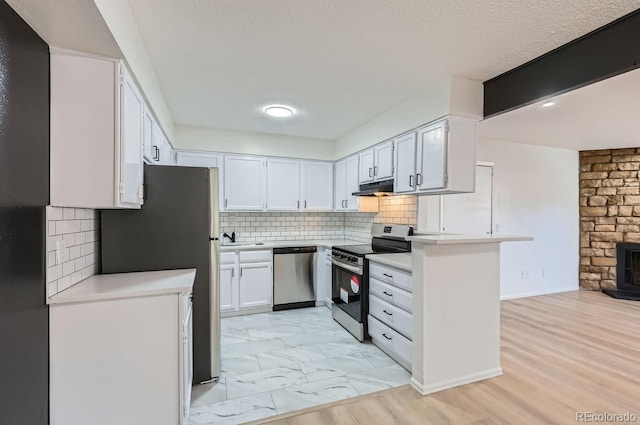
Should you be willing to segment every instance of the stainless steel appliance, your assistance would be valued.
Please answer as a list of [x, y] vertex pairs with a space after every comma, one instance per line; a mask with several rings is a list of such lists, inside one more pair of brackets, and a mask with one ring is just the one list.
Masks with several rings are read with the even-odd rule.
[[219, 225], [218, 168], [204, 168], [145, 165], [144, 172], [145, 202], [140, 210], [102, 210], [101, 215], [101, 252], [103, 273], [115, 273], [190, 268], [196, 268], [196, 276], [193, 291], [193, 343], [194, 383], [209, 381], [219, 376], [220, 368], [219, 274]]
[[317, 250], [316, 246], [306, 246], [302, 247], [296, 247], [274, 248], [273, 252], [274, 256], [274, 276], [273, 280], [274, 284], [274, 311], [315, 306], [315, 300], [316, 300], [313, 268], [315, 256]]
[[372, 227], [372, 239], [371, 244], [367, 244], [344, 246], [336, 246], [332, 248], [332, 317], [361, 342], [368, 338], [366, 318], [368, 313], [368, 262], [365, 257], [369, 254], [380, 253], [398, 253], [411, 251], [411, 243], [405, 238], [413, 233], [413, 227], [406, 225], [389, 225], [374, 223]]

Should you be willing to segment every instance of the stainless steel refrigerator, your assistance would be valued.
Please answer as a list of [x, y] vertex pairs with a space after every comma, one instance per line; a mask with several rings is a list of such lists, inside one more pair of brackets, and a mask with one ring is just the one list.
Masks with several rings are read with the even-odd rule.
[[220, 363], [219, 274], [219, 257], [220, 243], [219, 239], [218, 168], [205, 168], [145, 165], [144, 172], [144, 204], [140, 210], [101, 210], [101, 252], [103, 273], [113, 273], [192, 268], [197, 268], [193, 292], [194, 383], [209, 381], [219, 376]]

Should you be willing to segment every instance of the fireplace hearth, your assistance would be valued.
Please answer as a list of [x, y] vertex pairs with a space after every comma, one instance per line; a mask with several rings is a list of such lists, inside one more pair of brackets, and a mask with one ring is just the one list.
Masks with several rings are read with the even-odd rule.
[[616, 269], [616, 283], [617, 289], [604, 289], [603, 292], [615, 298], [640, 301], [640, 243], [618, 243], [616, 246], [616, 258], [617, 262]]

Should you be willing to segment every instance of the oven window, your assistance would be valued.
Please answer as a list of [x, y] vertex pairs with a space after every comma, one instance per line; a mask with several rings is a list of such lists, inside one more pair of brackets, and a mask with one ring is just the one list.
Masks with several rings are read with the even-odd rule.
[[332, 299], [335, 305], [340, 308], [360, 323], [362, 323], [362, 302], [365, 296], [364, 292], [364, 281], [363, 276], [346, 270], [334, 264], [332, 267]]

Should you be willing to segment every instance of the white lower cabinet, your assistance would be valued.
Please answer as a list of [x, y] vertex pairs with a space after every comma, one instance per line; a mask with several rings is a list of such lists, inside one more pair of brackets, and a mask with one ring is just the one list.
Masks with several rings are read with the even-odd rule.
[[256, 264], [240, 264], [239, 294], [239, 307], [241, 310], [267, 306], [272, 306], [273, 290], [272, 275], [273, 277], [272, 267], [272, 263], [260, 263]]
[[262, 312], [271, 310], [273, 305], [273, 255], [271, 250], [238, 250], [223, 252], [220, 257], [220, 308], [222, 317], [231, 316], [241, 314]]
[[370, 260], [370, 264], [368, 333], [374, 344], [384, 351], [406, 369], [411, 371], [412, 355], [412, 333], [413, 327], [411, 281], [411, 273]]
[[143, 424], [166, 425], [185, 425], [188, 419], [192, 380], [192, 330], [191, 293], [173, 293], [167, 294], [52, 304], [50, 308], [50, 425], [86, 424], [99, 425], [136, 425]]

